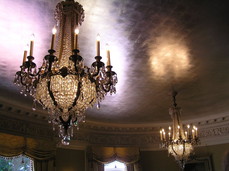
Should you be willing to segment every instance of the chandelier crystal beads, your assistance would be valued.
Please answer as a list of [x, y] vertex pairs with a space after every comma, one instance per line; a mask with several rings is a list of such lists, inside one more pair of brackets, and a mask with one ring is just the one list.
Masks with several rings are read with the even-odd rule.
[[[85, 110], [96, 103], [100, 106], [100, 102], [104, 99], [107, 93], [111, 94], [116, 93], [117, 74], [112, 69], [110, 62], [110, 51], [107, 49], [107, 57], [108, 59], [107, 66], [101, 61], [102, 57], [100, 55], [100, 40], [97, 40], [97, 56], [95, 57], [95, 61], [90, 68], [84, 65], [83, 58], [79, 55], [78, 41], [79, 25], [81, 25], [84, 19], [84, 11], [81, 5], [73, 0], [68, 0], [58, 3], [55, 12], [55, 19], [57, 23], [57, 27], [53, 29], [51, 48], [48, 50], [49, 54], [44, 57], [42, 66], [37, 70], [34, 61], [33, 52], [34, 40], [31, 40], [30, 45], [30, 53], [27, 57], [27, 51], [24, 51], [23, 63], [21, 67], [21, 70], [16, 73], [14, 83], [22, 87], [21, 93], [25, 95], [30, 95], [34, 97], [34, 104], [33, 109], [35, 109], [37, 103], [39, 103], [50, 113], [49, 122], [53, 124], [53, 128], [58, 127], [59, 129], [59, 135], [62, 139], [63, 144], [68, 145], [71, 137], [73, 136], [73, 127], [76, 126], [78, 127], [79, 123], [85, 121]], [[56, 42], [56, 33], [58, 33]]]
[[181, 108], [177, 106], [176, 102], [176, 98], [177, 92], [173, 92], [173, 105], [169, 110], [169, 114], [171, 115], [173, 123], [172, 127], [168, 127], [168, 131], [167, 133], [163, 127], [160, 131], [161, 146], [162, 148], [166, 148], [168, 149], [168, 153], [175, 157], [175, 159], [179, 164], [182, 169], [184, 169], [186, 161], [189, 159], [190, 155], [193, 151], [194, 150], [194, 146], [199, 144], [200, 142], [198, 136], [198, 131], [197, 127], [193, 125], [192, 127], [189, 125], [186, 126], [182, 124], [181, 119]]

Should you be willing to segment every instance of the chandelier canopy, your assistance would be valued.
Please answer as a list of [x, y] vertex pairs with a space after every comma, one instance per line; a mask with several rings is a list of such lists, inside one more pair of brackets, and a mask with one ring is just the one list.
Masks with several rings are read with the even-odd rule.
[[189, 159], [190, 155], [193, 151], [194, 150], [194, 146], [199, 144], [200, 142], [198, 136], [198, 130], [196, 126], [194, 124], [192, 127], [189, 125], [186, 126], [182, 124], [181, 119], [181, 108], [177, 106], [176, 102], [176, 98], [177, 92], [173, 92], [173, 105], [169, 110], [169, 114], [171, 115], [172, 119], [172, 127], [168, 126], [168, 131], [167, 133], [163, 127], [160, 131], [161, 146], [162, 148], [166, 148], [168, 149], [168, 153], [175, 157], [175, 159], [179, 164], [182, 169], [184, 169], [186, 161]]
[[34, 60], [33, 54], [34, 40], [30, 40], [30, 53], [27, 57], [27, 50], [25, 50], [21, 70], [16, 73], [14, 83], [22, 87], [21, 93], [25, 95], [25, 96], [30, 95], [34, 97], [34, 104], [33, 109], [35, 110], [37, 102], [41, 104], [50, 114], [49, 122], [53, 124], [53, 129], [58, 125], [59, 131], [59, 135], [62, 139], [62, 144], [69, 145], [70, 137], [73, 136], [73, 126], [78, 126], [80, 122], [85, 121], [85, 110], [89, 107], [97, 103], [97, 107], [100, 107], [100, 103], [109, 92], [111, 94], [116, 93], [117, 74], [112, 70], [112, 66], [110, 60], [110, 52], [108, 48], [107, 53], [107, 66], [101, 61], [102, 57], [100, 55], [100, 39], [98, 35], [96, 44], [97, 54], [95, 57], [95, 61], [90, 68], [84, 65], [83, 58], [79, 55], [78, 41], [79, 27], [84, 20], [84, 11], [82, 5], [81, 5], [73, 0], [66, 0], [57, 4], [55, 13], [56, 27], [53, 28], [52, 33], [51, 48], [48, 50], [49, 54], [44, 57], [42, 66], [37, 70], [36, 64], [32, 61]]

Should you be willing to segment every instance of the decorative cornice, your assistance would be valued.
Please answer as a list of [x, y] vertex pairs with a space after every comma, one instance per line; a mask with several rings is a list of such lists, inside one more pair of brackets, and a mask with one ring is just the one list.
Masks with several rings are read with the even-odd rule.
[[4, 103], [0, 102], [0, 128], [1, 132], [3, 132], [16, 135], [22, 135], [28, 137], [40, 138], [47, 139], [52, 139], [54, 134], [50, 126], [48, 125], [47, 120], [47, 116], [43, 116], [45, 115], [39, 113], [38, 111], [26, 110], [24, 108], [16, 107], [7, 103]]
[[204, 128], [201, 130], [200, 137], [204, 137], [202, 138], [209, 137], [207, 138], [212, 137], [227, 136], [229, 136], [229, 124], [225, 124], [227, 125], [222, 125], [209, 128]]
[[36, 122], [45, 123], [42, 121], [47, 121], [48, 117], [48, 114], [45, 113], [40, 111], [41, 110], [34, 111], [31, 109], [23, 108], [6, 103], [0, 101], [0, 115], [15, 118], [16, 120], [16, 118], [24, 120], [30, 120], [34, 122]]
[[[163, 127], [169, 126], [172, 123], [148, 124], [120, 124], [100, 123], [91, 121], [87, 121], [85, 124], [81, 124], [79, 131], [74, 131], [74, 135], [73, 140], [71, 143], [71, 148], [78, 148], [78, 145], [81, 149], [85, 145], [123, 146], [137, 146], [143, 149], [151, 149], [155, 150], [159, 149], [159, 132], [160, 126]], [[51, 128], [53, 126], [47, 123], [47, 115], [41, 114], [37, 111], [29, 111], [8, 104], [0, 103], [0, 128], [2, 132], [10, 133], [20, 135], [31, 137], [38, 137], [42, 138], [51, 139], [56, 135]], [[202, 145], [211, 144], [229, 143], [229, 114], [225, 114], [217, 117], [210, 116], [209, 119], [204, 118], [196, 120], [188, 121], [184, 121], [184, 123], [189, 123], [197, 125], [199, 129], [199, 135]]]
[[36, 124], [24, 121], [25, 120], [21, 120], [10, 118], [3, 116], [0, 115], [0, 126], [1, 132], [9, 133], [19, 135], [21, 135], [29, 137], [43, 138], [48, 139], [52, 139], [53, 135], [53, 131], [49, 128], [46, 126]]

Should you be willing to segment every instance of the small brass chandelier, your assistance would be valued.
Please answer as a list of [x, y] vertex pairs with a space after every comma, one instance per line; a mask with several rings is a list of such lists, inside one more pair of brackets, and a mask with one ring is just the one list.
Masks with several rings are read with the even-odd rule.
[[33, 61], [34, 59], [33, 54], [34, 40], [31, 40], [30, 45], [30, 53], [27, 57], [27, 51], [24, 52], [23, 62], [21, 66], [21, 70], [16, 73], [14, 83], [22, 87], [21, 93], [25, 95], [25, 96], [30, 95], [34, 98], [34, 104], [33, 108], [35, 111], [36, 103], [42, 104], [43, 109], [47, 109], [50, 114], [49, 122], [53, 124], [53, 129], [58, 126], [59, 130], [59, 136], [62, 140], [62, 144], [68, 145], [71, 137], [73, 136], [73, 127], [76, 126], [78, 127], [80, 122], [85, 122], [85, 110], [96, 103], [100, 106], [100, 102], [104, 99], [107, 93], [112, 94], [116, 93], [116, 89], [117, 77], [116, 73], [112, 70], [112, 66], [110, 60], [110, 51], [107, 49], [107, 66], [101, 61], [102, 57], [100, 55], [100, 40], [98, 36], [96, 45], [97, 53], [95, 57], [95, 61], [90, 68], [84, 65], [83, 58], [79, 55], [78, 41], [79, 27], [84, 20], [84, 11], [82, 5], [72, 0], [66, 0], [57, 4], [55, 14], [56, 28], [53, 28], [51, 43], [51, 48], [48, 50], [49, 54], [44, 57], [42, 66], [37, 70], [36, 65]]
[[173, 123], [172, 127], [168, 126], [168, 131], [167, 133], [163, 127], [160, 131], [160, 138], [161, 142], [160, 147], [168, 149], [168, 153], [175, 157], [175, 159], [183, 170], [184, 168], [186, 163], [194, 149], [194, 146], [199, 144], [200, 142], [198, 136], [198, 128], [194, 125], [191, 127], [190, 125], [184, 126], [186, 125], [182, 125], [181, 118], [181, 108], [177, 106], [176, 102], [176, 98], [177, 92], [174, 91], [172, 95], [173, 99], [173, 105], [169, 110], [169, 114], [171, 115]]

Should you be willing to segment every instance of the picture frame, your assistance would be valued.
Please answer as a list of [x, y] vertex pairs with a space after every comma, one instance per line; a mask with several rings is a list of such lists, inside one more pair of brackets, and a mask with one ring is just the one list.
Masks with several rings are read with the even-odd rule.
[[185, 165], [184, 171], [213, 171], [212, 162], [211, 157], [209, 156], [205, 157], [199, 157], [192, 160], [188, 161]]

